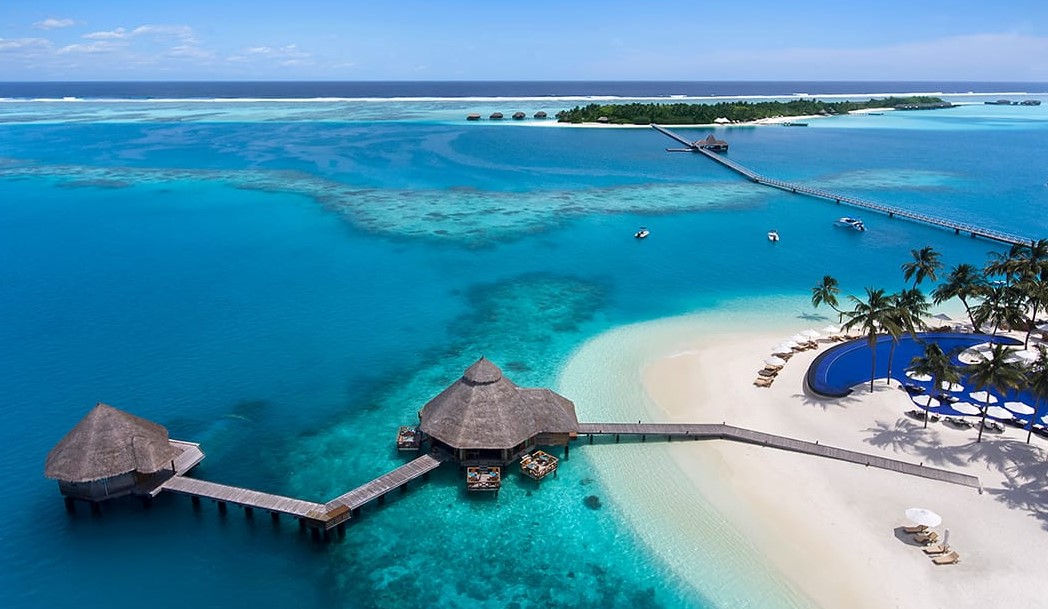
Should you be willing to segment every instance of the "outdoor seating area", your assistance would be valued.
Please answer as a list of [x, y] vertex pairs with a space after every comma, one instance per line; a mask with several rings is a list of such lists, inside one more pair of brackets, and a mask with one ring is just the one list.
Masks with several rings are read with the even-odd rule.
[[471, 492], [476, 491], [492, 491], [497, 492], [501, 486], [501, 468], [496, 466], [471, 466], [466, 468], [466, 480], [467, 490]]
[[559, 462], [558, 458], [541, 450], [538, 450], [533, 453], [522, 456], [520, 462], [522, 473], [535, 480], [540, 480], [551, 473], [555, 476]]
[[944, 530], [941, 540], [938, 532], [930, 528], [942, 524], [942, 518], [934, 512], [923, 508], [910, 508], [905, 512], [908, 519], [915, 523], [913, 526], [905, 526], [901, 529], [907, 534], [912, 535], [913, 540], [922, 546], [922, 552], [931, 558], [933, 563], [937, 565], [944, 565], [955, 564], [960, 561], [960, 556], [957, 552], [952, 550], [948, 543], [949, 535], [949, 529]]
[[416, 427], [406, 426], [400, 426], [398, 430], [397, 438], [396, 442], [398, 451], [419, 451], [421, 444], [421, 433]]
[[814, 349], [818, 349], [819, 345], [816, 339], [823, 336], [823, 333], [830, 333], [825, 339], [830, 341], [847, 340], [846, 336], [840, 334], [841, 330], [835, 326], [829, 326], [822, 329], [822, 332], [811, 329], [803, 331], [783, 341], [772, 349], [771, 356], [764, 360], [765, 367], [757, 371], [757, 377], [753, 384], [758, 387], [766, 388], [771, 386], [779, 373], [791, 357], [797, 353]]

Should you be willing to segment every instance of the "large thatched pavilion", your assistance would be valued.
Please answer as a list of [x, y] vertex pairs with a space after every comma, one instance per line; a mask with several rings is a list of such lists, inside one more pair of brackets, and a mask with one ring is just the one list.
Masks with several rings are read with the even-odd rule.
[[568, 443], [577, 435], [579, 426], [573, 402], [547, 389], [519, 387], [503, 375], [502, 370], [483, 357], [467, 369], [461, 378], [427, 403], [420, 412], [420, 428], [429, 438], [434, 448], [448, 452], [461, 463], [502, 465], [510, 462], [537, 446], [564, 446], [567, 452]]
[[45, 476], [58, 481], [60, 492], [68, 498], [86, 500], [95, 502], [130, 494], [155, 487], [174, 474], [174, 461], [182, 451], [170, 443], [167, 429], [160, 425], [122, 411], [99, 402], [52, 450], [46, 459]]

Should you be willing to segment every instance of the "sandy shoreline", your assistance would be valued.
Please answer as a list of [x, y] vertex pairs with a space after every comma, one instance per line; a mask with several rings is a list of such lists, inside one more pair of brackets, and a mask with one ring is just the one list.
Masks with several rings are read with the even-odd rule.
[[[565, 369], [566, 389], [579, 389], [585, 407], [590, 397], [602, 400], [602, 412], [580, 412], [580, 419], [619, 415], [618, 420], [721, 422], [870, 453], [962, 471], [979, 476], [986, 492], [830, 460], [720, 441], [625, 446], [633, 458], [676, 471], [674, 489], [642, 479], [608, 449], [598, 456], [612, 469], [601, 476], [619, 501], [627, 502], [626, 517], [666, 565], [721, 606], [750, 606], [733, 604], [730, 586], [743, 584], [734, 572], [741, 568], [766, 569], [769, 600], [751, 606], [800, 607], [929, 607], [1038, 606], [1042, 595], [1028, 584], [1029, 575], [1048, 566], [1048, 558], [1036, 548], [1048, 537], [1043, 524], [1048, 500], [1041, 499], [1045, 440], [1036, 436], [1027, 446], [1024, 433], [1009, 427], [1004, 435], [985, 435], [982, 444], [975, 444], [975, 431], [961, 431], [936, 422], [925, 429], [901, 413], [911, 407], [904, 391], [880, 384], [872, 395], [862, 391], [838, 401], [821, 400], [805, 394], [801, 380], [809, 362], [827, 346], [793, 356], [770, 390], [751, 385], [771, 346], [802, 328], [796, 319], [780, 320], [778, 329], [735, 319], [691, 317], [645, 324], [594, 341], [577, 355], [579, 367]], [[963, 556], [960, 565], [937, 566], [897, 527], [907, 524], [902, 511], [915, 505], [939, 511], [951, 533], [951, 545]], [[736, 556], [725, 554], [724, 591], [709, 583], [709, 574], [688, 572], [695, 560], [710, 560], [690, 535], [718, 536], [734, 545]], [[587, 394], [585, 387], [604, 383], [603, 395]], [[612, 347], [612, 356], [592, 353]], [[585, 369], [586, 379], [572, 378]], [[620, 406], [605, 406], [618, 398]]]

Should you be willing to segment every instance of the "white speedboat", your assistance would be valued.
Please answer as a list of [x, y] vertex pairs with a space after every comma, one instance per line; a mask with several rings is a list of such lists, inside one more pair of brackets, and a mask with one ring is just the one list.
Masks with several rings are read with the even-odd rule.
[[648, 237], [650, 233], [650, 231], [644, 227], [641, 227], [633, 236], [638, 239], [642, 239]]
[[772, 230], [767, 233], [767, 237], [769, 241], [776, 242], [780, 241], [780, 236], [776, 230]]
[[861, 219], [848, 217], [841, 217], [835, 223], [835, 225], [849, 228], [861, 232], [866, 230], [866, 227]]

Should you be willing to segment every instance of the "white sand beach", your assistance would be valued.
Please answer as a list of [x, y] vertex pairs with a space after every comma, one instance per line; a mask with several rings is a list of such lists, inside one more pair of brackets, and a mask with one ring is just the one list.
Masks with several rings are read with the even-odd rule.
[[[985, 491], [822, 458], [716, 440], [710, 441], [597, 446], [591, 452], [602, 479], [641, 538], [679, 575], [720, 606], [900, 608], [1018, 606], [1044, 606], [1043, 595], [1030, 576], [1048, 568], [1048, 556], [1039, 548], [1048, 538], [1048, 498], [1043, 491], [1047, 441], [1035, 435], [1031, 445], [1025, 444], [1025, 433], [1010, 427], [1002, 434], [985, 433], [982, 444], [975, 444], [976, 430], [958, 430], [940, 422], [922, 426], [902, 413], [913, 407], [903, 390], [880, 382], [872, 394], [861, 388], [845, 399], [825, 400], [805, 394], [802, 380], [809, 363], [828, 346], [794, 355], [768, 390], [751, 384], [771, 348], [789, 334], [805, 329], [802, 320], [752, 321], [720, 313], [654, 322], [613, 331], [587, 344], [566, 367], [561, 389], [576, 398], [582, 420], [719, 422], [972, 474], [980, 478]], [[961, 563], [938, 567], [900, 527], [910, 524], [902, 512], [913, 506], [930, 508], [944, 517], [938, 534], [950, 529], [950, 544], [961, 556]], [[712, 537], [722, 546], [719, 556], [704, 556], [701, 546]], [[754, 604], [740, 604], [731, 592], [746, 584]], [[713, 575], [715, 562], [723, 572]]]

